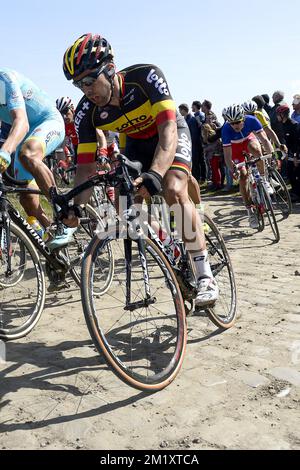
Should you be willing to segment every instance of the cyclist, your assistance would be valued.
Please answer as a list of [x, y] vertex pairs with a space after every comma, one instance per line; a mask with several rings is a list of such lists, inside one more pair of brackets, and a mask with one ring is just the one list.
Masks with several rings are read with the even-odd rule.
[[[0, 171], [4, 172], [11, 162], [11, 154], [16, 150], [14, 165], [16, 179], [26, 181], [28, 186], [34, 186], [34, 178], [42, 192], [49, 197], [49, 189], [55, 185], [54, 178], [50, 170], [43, 162], [43, 158], [55, 150], [63, 141], [65, 133], [63, 121], [55, 106], [46, 93], [39, 88], [30, 80], [21, 74], [9, 68], [0, 68], [0, 120], [12, 126], [9, 133], [0, 150]], [[29, 216], [33, 216], [40, 222], [42, 226], [46, 227], [51, 223], [40, 204], [39, 195], [21, 194], [20, 201], [25, 211]], [[73, 231], [65, 227], [61, 235], [57, 237], [58, 241], [66, 242], [70, 237]], [[55, 241], [53, 245], [49, 244], [50, 249], [55, 247]]]
[[[271, 144], [266, 135], [260, 122], [255, 116], [245, 115], [243, 106], [239, 104], [234, 104], [223, 110], [223, 115], [226, 121], [222, 129], [222, 139], [225, 162], [230, 171], [234, 174], [234, 164], [243, 162], [245, 159], [243, 152], [248, 152], [255, 157], [262, 156], [260, 141], [267, 154], [272, 153], [273, 149]], [[256, 216], [252, 210], [252, 200], [251, 202], [248, 181], [248, 175], [245, 167], [240, 170], [240, 191], [248, 213], [250, 227], [254, 229], [258, 227], [258, 221]], [[266, 180], [264, 176], [264, 162], [260, 161], [257, 165], [262, 177], [266, 190], [272, 194], [272, 189], [270, 185]]]
[[242, 107], [243, 106], [245, 114], [254, 116], [258, 119], [262, 126], [269, 140], [270, 140], [274, 147], [283, 151], [286, 153], [287, 151], [287, 147], [283, 144], [281, 144], [276, 134], [271, 127], [270, 123], [271, 122], [267, 120], [262, 112], [258, 110], [258, 108], [257, 104], [254, 100], [250, 100], [243, 103]]
[[[184, 219], [186, 224], [193, 228], [197, 245], [196, 249], [190, 249], [189, 240], [185, 240], [193, 258], [199, 282], [196, 306], [202, 306], [214, 303], [218, 297], [218, 286], [213, 277], [208, 258], [201, 219], [188, 196], [188, 180], [191, 170], [191, 143], [189, 131], [184, 119], [178, 113], [176, 117], [176, 106], [171, 96], [167, 82], [162, 72], [157, 66], [140, 64], [131, 66], [116, 73], [112, 48], [106, 39], [97, 34], [84, 34], [71, 45], [64, 54], [63, 67], [65, 76], [69, 80], [85, 94], [76, 109], [75, 124], [79, 138], [78, 155], [78, 165], [75, 184], [85, 181], [96, 168], [95, 157], [97, 146], [96, 130], [109, 130], [120, 133], [120, 149], [124, 148], [128, 158], [143, 162], [143, 173], [134, 183], [141, 198], [146, 198], [163, 190], [164, 196], [169, 205], [179, 204], [184, 211]], [[88, 195], [81, 195], [75, 202], [86, 203]], [[68, 223], [73, 227], [77, 222], [75, 216], [70, 215]], [[107, 154], [105, 146], [100, 146], [100, 153]], [[182, 226], [182, 218], [176, 224]], [[123, 141], [126, 134], [126, 143]]]
[[64, 120], [65, 124], [66, 145], [71, 153], [74, 154], [75, 160], [76, 164], [76, 159], [78, 143], [78, 139], [77, 134], [75, 129], [74, 120], [75, 108], [71, 98], [67, 97], [61, 97], [56, 100], [56, 107], [60, 112]]

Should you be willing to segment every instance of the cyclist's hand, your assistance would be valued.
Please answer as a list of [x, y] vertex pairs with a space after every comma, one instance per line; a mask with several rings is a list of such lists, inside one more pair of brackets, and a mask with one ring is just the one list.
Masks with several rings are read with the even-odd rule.
[[238, 168], [234, 165], [233, 164], [232, 171], [232, 175], [234, 180], [238, 180], [240, 177], [240, 172]]
[[279, 149], [286, 154], [288, 151], [288, 149], [286, 145], [284, 144], [280, 144]]
[[101, 155], [97, 157], [97, 161], [99, 170], [108, 171], [112, 170], [111, 169], [111, 166], [107, 157], [103, 155]]
[[161, 191], [162, 187], [162, 176], [157, 172], [153, 170], [149, 170], [148, 172], [142, 173], [142, 175], [134, 181], [133, 185], [138, 188], [138, 194], [144, 197], [148, 197], [157, 194]]
[[79, 216], [75, 215], [74, 211], [70, 210], [70, 211], [67, 218], [64, 218], [62, 221], [67, 227], [74, 228], [79, 226], [80, 222]]
[[149, 193], [145, 187], [145, 186], [142, 185], [143, 181], [143, 178], [141, 177], [139, 177], [133, 181], [133, 186], [136, 188], [138, 188], [137, 193], [140, 196], [145, 199], [151, 197]]
[[4, 150], [0, 149], [0, 173], [2, 173], [7, 169], [11, 162], [11, 158], [9, 153]]

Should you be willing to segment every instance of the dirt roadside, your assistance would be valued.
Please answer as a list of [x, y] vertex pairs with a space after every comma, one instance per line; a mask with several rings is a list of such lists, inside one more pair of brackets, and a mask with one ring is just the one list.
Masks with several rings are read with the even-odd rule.
[[300, 235], [300, 206], [294, 206], [294, 213], [286, 220], [280, 222], [281, 240], [277, 245], [272, 244], [270, 230], [255, 235], [248, 227], [239, 197], [224, 196], [210, 197], [209, 210], [220, 227], [228, 243], [238, 283], [239, 318], [235, 327], [221, 334], [209, 320], [192, 316], [188, 321], [189, 334], [186, 357], [179, 375], [168, 388], [154, 395], [146, 394], [130, 388], [117, 379], [96, 354], [84, 322], [78, 290], [73, 283], [70, 290], [47, 296], [46, 307], [39, 323], [28, 337], [7, 344], [7, 362], [0, 365], [1, 392], [0, 409], [0, 449], [244, 449], [300, 449], [300, 266], [299, 257]]

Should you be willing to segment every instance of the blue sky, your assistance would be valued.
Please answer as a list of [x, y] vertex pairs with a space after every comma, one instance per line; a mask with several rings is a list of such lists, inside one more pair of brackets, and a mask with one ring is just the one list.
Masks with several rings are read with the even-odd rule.
[[69, 95], [77, 102], [81, 95], [64, 77], [61, 66], [64, 50], [80, 35], [87, 32], [98, 32], [109, 40], [114, 49], [118, 69], [137, 63], [153, 63], [160, 66], [167, 78], [172, 95], [178, 106], [182, 101], [190, 104], [195, 99], [202, 100], [206, 98], [212, 100], [215, 111], [219, 114], [224, 106], [249, 99], [255, 94], [266, 93], [270, 95], [277, 89], [285, 90], [287, 103], [291, 103], [293, 94], [300, 93], [300, 33], [299, 28], [300, 0], [252, 0], [248, 2], [233, 0], [188, 0], [118, 1], [89, 0], [59, 1], [15, 0], [1, 5], [1, 66], [11, 67], [28, 76], [53, 97]]

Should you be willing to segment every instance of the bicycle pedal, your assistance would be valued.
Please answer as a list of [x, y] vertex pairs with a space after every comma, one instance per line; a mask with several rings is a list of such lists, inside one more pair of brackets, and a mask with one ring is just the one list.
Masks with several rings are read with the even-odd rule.
[[56, 292], [66, 289], [70, 288], [70, 284], [69, 284], [65, 282], [61, 283], [50, 283], [47, 290], [49, 293]]
[[208, 316], [207, 308], [201, 307], [195, 307], [195, 308], [191, 315], [189, 316], [194, 316], [203, 317], [207, 318]]

